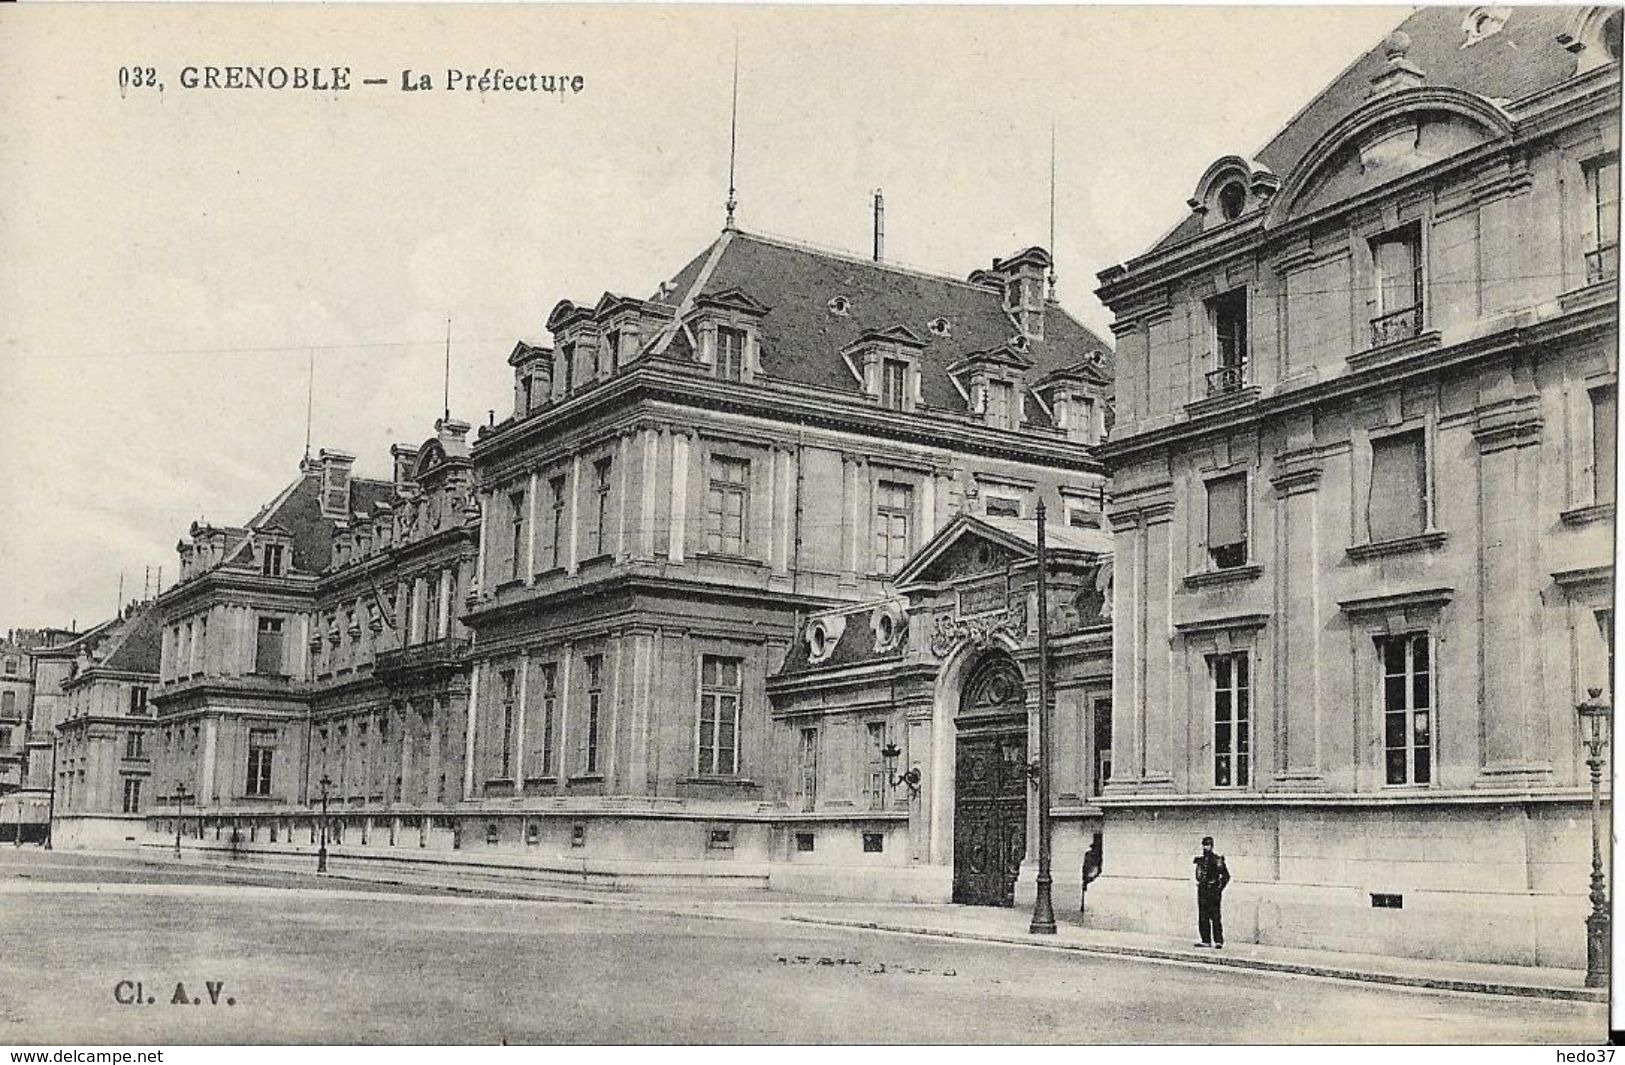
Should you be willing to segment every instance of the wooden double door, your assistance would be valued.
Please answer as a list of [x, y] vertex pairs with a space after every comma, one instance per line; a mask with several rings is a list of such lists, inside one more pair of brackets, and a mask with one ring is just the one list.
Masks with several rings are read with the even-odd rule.
[[1026, 847], [1027, 793], [1028, 789], [1025, 721], [1018, 717], [999, 727], [962, 732], [957, 736], [954, 821], [954, 902], [973, 905], [1013, 906], [1014, 888]]

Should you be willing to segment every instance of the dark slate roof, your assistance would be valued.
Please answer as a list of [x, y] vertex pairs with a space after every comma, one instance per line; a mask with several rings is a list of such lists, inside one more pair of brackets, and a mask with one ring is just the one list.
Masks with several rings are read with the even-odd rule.
[[[716, 243], [685, 266], [653, 301], [676, 307], [686, 299], [737, 289], [768, 309], [760, 320], [763, 370], [771, 377], [855, 393], [860, 388], [840, 353], [866, 333], [903, 326], [921, 338], [922, 400], [930, 406], [964, 410], [966, 403], [949, 379], [946, 368], [969, 355], [998, 348], [1020, 332], [1002, 305], [1002, 295], [996, 288], [734, 230], [718, 238], [724, 245], [713, 269], [706, 274]], [[1029, 383], [1098, 349], [1107, 356], [1101, 370], [1108, 378], [1112, 374], [1111, 346], [1052, 302], [1045, 308], [1044, 339], [1031, 342]], [[939, 316], [949, 320], [951, 336], [932, 334], [927, 324]], [[838, 295], [851, 301], [847, 316], [832, 314], [828, 303]], [[1029, 402], [1029, 420], [1042, 424], [1043, 411]]]
[[[1412, 40], [1404, 58], [1425, 74], [1425, 86], [1459, 88], [1494, 101], [1513, 101], [1569, 79], [1576, 70], [1577, 58], [1555, 40], [1574, 23], [1581, 9], [1571, 6], [1512, 6], [1502, 30], [1465, 48], [1464, 23], [1472, 7], [1427, 7], [1416, 12], [1397, 27]], [[1368, 100], [1372, 77], [1388, 67], [1384, 38], [1363, 54], [1305, 106], [1267, 144], [1252, 156], [1284, 181], [1311, 148], [1336, 122]], [[1192, 214], [1157, 244], [1156, 249], [1173, 246], [1201, 233], [1201, 220]]]
[[159, 669], [163, 620], [159, 611], [148, 605], [137, 607], [130, 616], [123, 619], [120, 631], [113, 637], [112, 642], [100, 664], [104, 668], [125, 672], [158, 674]]
[[811, 621], [826, 614], [815, 615], [804, 624], [791, 644], [777, 675], [805, 672], [834, 670], [846, 667], [900, 660], [906, 649], [906, 640], [885, 652], [875, 651], [875, 633], [870, 622], [872, 610], [879, 602], [867, 604], [856, 612], [846, 613], [847, 620], [842, 634], [829, 656], [816, 664], [810, 663], [808, 646], [805, 634]]
[[[278, 500], [248, 523], [254, 529], [277, 527], [291, 535], [292, 543], [292, 565], [299, 570], [310, 573], [320, 572], [330, 565], [334, 527], [333, 521], [322, 516], [320, 505], [321, 474], [319, 468], [313, 468], [280, 495]], [[390, 501], [394, 493], [393, 482], [351, 476], [350, 483], [350, 513], [370, 514], [378, 503]]]

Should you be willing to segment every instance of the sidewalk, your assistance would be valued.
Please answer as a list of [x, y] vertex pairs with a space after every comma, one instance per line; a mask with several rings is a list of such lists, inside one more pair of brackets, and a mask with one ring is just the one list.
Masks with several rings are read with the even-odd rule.
[[[1584, 988], [1582, 971], [1396, 957], [1235, 942], [1220, 950], [1196, 948], [1187, 940], [1137, 933], [1092, 929], [1062, 920], [1054, 937], [1028, 934], [1028, 914], [1019, 910], [939, 904], [885, 903], [761, 892], [742, 897], [702, 897], [671, 893], [592, 890], [509, 875], [445, 869], [374, 868], [337, 860], [323, 879], [418, 887], [489, 898], [622, 907], [683, 916], [725, 920], [776, 921], [998, 943], [1028, 948], [1145, 959], [1149, 961], [1259, 971], [1458, 992], [1607, 1003], [1607, 990]], [[319, 881], [306, 864], [245, 858], [187, 862], [188, 867], [277, 871]], [[163, 866], [170, 863], [125, 852], [76, 852]]]

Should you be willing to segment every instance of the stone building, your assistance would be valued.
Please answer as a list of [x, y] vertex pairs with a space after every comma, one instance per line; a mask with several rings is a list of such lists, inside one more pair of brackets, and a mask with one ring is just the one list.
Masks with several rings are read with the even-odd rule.
[[24, 785], [26, 774], [26, 744], [27, 728], [32, 714], [34, 681], [31, 651], [38, 643], [33, 632], [12, 630], [0, 641], [0, 795], [16, 791]]
[[[608, 294], [587, 305], [562, 300], [547, 319], [552, 345], [515, 347], [515, 413], [481, 434], [473, 453], [482, 509], [478, 578], [464, 618], [474, 633], [471, 719], [462, 787], [465, 848], [582, 875], [747, 884], [827, 885], [877, 895], [947, 898], [952, 885], [943, 829], [911, 804], [948, 801], [937, 774], [923, 799], [877, 785], [876, 745], [907, 745], [897, 765], [943, 757], [915, 720], [930, 686], [913, 674], [882, 700], [871, 685], [853, 706], [825, 708], [780, 667], [802, 653], [803, 620], [818, 617], [823, 631], [849, 620], [839, 662], [862, 675], [924, 667], [925, 616], [910, 617], [897, 576], [952, 526], [955, 551], [982, 535], [1011, 563], [1042, 499], [1059, 531], [1098, 540], [1104, 481], [1092, 453], [1109, 423], [1110, 350], [1045, 294], [1049, 254], [1034, 247], [959, 280], [729, 229], [646, 300]], [[1014, 672], [1000, 690], [1006, 710], [1025, 698], [1020, 631], [1010, 630]], [[879, 646], [869, 642], [876, 618], [892, 627]], [[952, 525], [959, 514], [983, 518], [975, 527]], [[857, 646], [873, 662], [845, 658]]]
[[148, 700], [158, 681], [161, 619], [149, 601], [129, 604], [119, 617], [74, 642], [67, 677], [61, 681], [63, 704], [56, 726], [56, 794], [53, 841], [59, 847], [136, 843], [145, 830], [145, 816], [152, 791], [153, 708]]
[[[986, 905], [1030, 901], [1036, 873], [1037, 814], [1035, 766], [1039, 748], [1036, 521], [962, 511], [918, 551], [890, 581], [890, 595], [877, 601], [811, 612], [769, 686], [774, 718], [789, 735], [793, 755], [780, 859], [789, 864], [773, 878], [787, 886], [826, 894], [882, 896]], [[1084, 525], [1045, 521], [1053, 720], [1052, 799], [1055, 893], [1062, 910], [1079, 897], [1084, 856], [1103, 831], [1097, 798], [1110, 775], [1111, 713], [1110, 539], [1089, 511]]]
[[[475, 551], [466, 424], [446, 417], [422, 447], [396, 446], [390, 481], [353, 475], [354, 455], [327, 449], [301, 463], [300, 476], [242, 527], [193, 526], [190, 541], [180, 543], [181, 580], [156, 600], [163, 627], [157, 710], [152, 828], [173, 833], [175, 812], [184, 812], [186, 835], [244, 845], [312, 845], [318, 842], [317, 806], [327, 791], [333, 837], [360, 844], [411, 833], [414, 842], [428, 845], [435, 806], [457, 798], [443, 778], [457, 779], [464, 728], [463, 631], [451, 604], [469, 581]], [[437, 845], [451, 845], [449, 823], [441, 822]]]
[[[14, 631], [10, 641], [19, 670], [5, 687], [17, 693], [14, 700], [21, 709], [22, 734], [13, 733], [11, 750], [21, 752], [14, 762], [21, 786], [0, 798], [0, 825], [12, 825], [12, 829], [0, 829], [5, 838], [15, 840], [20, 833], [24, 841], [44, 842], [48, 837], [54, 762], [57, 754], [56, 727], [66, 710], [66, 697], [62, 687], [70, 675], [77, 645], [82, 640], [95, 638], [102, 625], [80, 634], [75, 627]], [[15, 728], [16, 717], [0, 724], [0, 728]], [[6, 664], [0, 659], [0, 671]]]
[[1234, 875], [1224, 919], [1237, 940], [1576, 967], [1582, 964], [1590, 829], [1575, 705], [1611, 678], [1617, 346], [1619, 35], [1618, 8], [1426, 8], [1350, 67], [1254, 154], [1221, 157], [1196, 181], [1186, 217], [1150, 250], [1099, 275], [1118, 343], [1117, 427], [1102, 454], [1111, 471], [1115, 570], [1113, 775], [1103, 797], [1108, 874], [1089, 895], [1096, 921], [1177, 934], [1194, 922], [1190, 861], [1203, 834], [1215, 835]]

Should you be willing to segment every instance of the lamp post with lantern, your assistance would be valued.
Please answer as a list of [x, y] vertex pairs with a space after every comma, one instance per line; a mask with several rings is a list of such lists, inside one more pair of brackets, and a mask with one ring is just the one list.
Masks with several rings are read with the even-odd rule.
[[1588, 699], [1577, 706], [1581, 742], [1585, 750], [1591, 785], [1592, 858], [1590, 880], [1591, 912], [1586, 920], [1587, 940], [1587, 965], [1585, 986], [1592, 988], [1607, 987], [1609, 980], [1609, 961], [1610, 917], [1602, 864], [1601, 839], [1601, 785], [1604, 756], [1608, 748], [1612, 709], [1610, 703], [1602, 698], [1602, 689], [1591, 688]]
[[176, 820], [175, 856], [178, 860], [182, 855], [182, 832], [184, 817], [184, 804], [189, 795], [184, 781], [178, 781], [175, 788]]
[[317, 872], [323, 873], [327, 872], [328, 853], [327, 849], [328, 835], [328, 815], [329, 793], [333, 782], [325, 773], [318, 783], [321, 790], [321, 805], [322, 811]]

